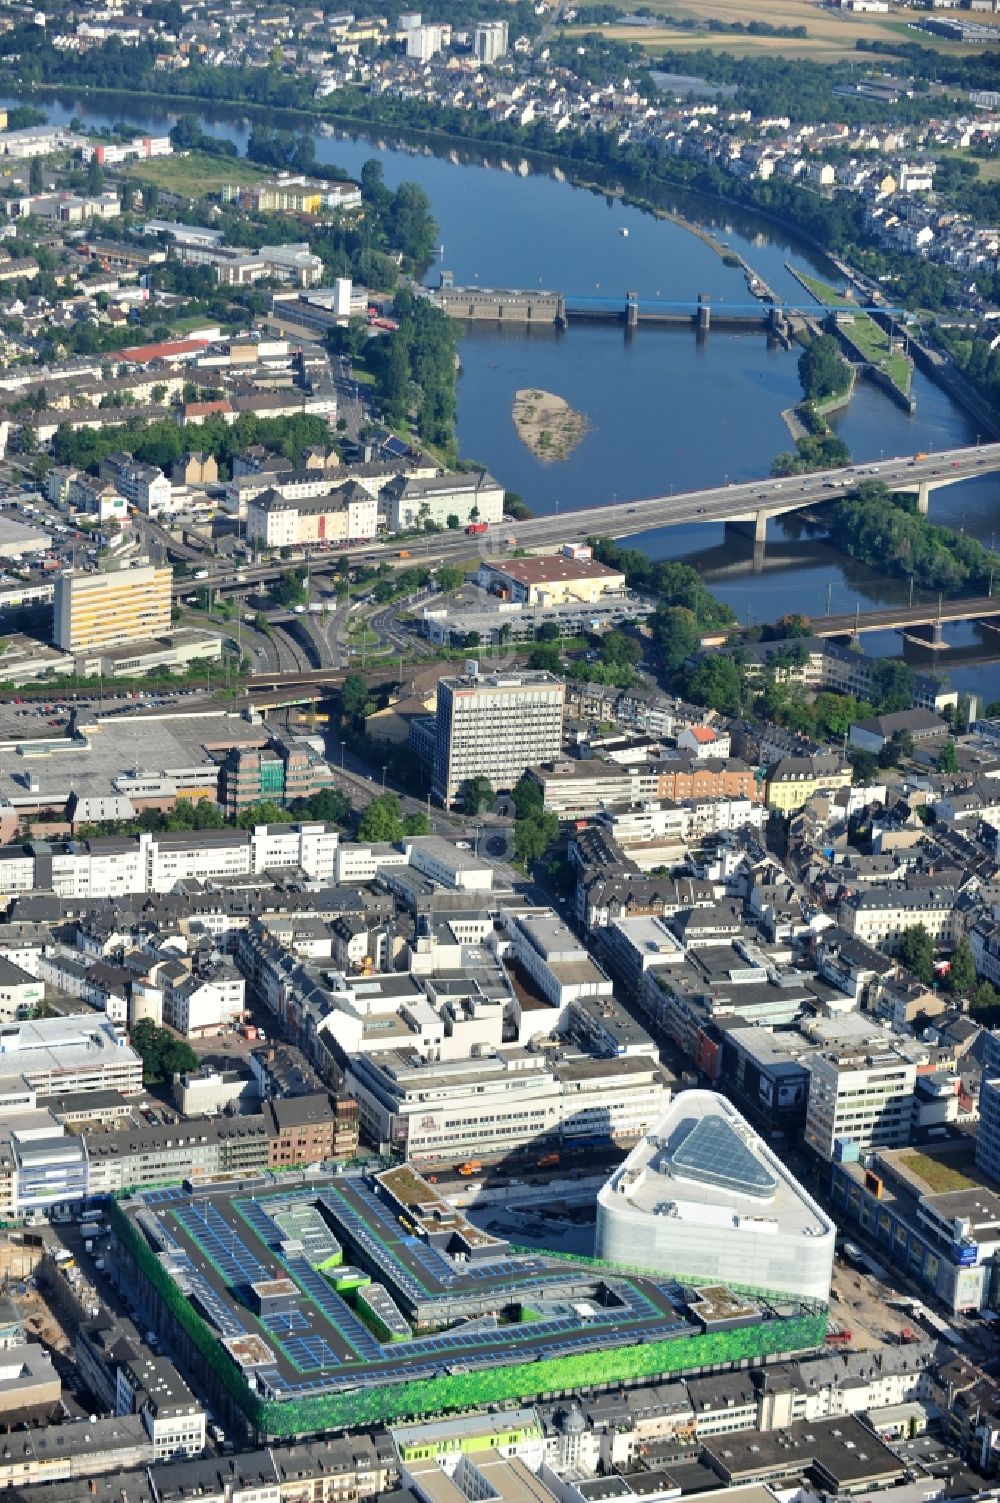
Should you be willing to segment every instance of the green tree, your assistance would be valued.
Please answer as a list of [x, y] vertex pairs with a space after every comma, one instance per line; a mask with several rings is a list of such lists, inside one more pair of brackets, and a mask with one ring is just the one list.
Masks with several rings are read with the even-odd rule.
[[686, 695], [694, 704], [706, 706], [724, 714], [738, 714], [743, 706], [744, 678], [741, 665], [731, 656], [714, 653], [707, 656], [686, 676]]
[[366, 676], [359, 672], [353, 671], [346, 674], [341, 690], [341, 712], [343, 716], [357, 723], [364, 719], [368, 712], [369, 700], [369, 691]]
[[343, 825], [347, 823], [352, 811], [352, 805], [347, 795], [337, 789], [327, 788], [308, 798], [294, 800], [290, 807], [296, 819], [315, 820]]
[[988, 981], [982, 980], [975, 988], [970, 999], [972, 1009], [976, 1011], [996, 1008], [1000, 1002], [1000, 994]]
[[870, 679], [872, 699], [879, 713], [894, 713], [910, 708], [913, 691], [913, 672], [906, 663], [899, 659], [879, 659], [871, 668]]
[[495, 797], [494, 789], [489, 779], [485, 776], [480, 775], [466, 781], [461, 789], [463, 808], [466, 814], [477, 815], [492, 808]]
[[422, 811], [415, 811], [403, 817], [402, 825], [403, 835], [410, 837], [427, 836], [430, 832], [430, 822], [426, 814]]
[[465, 583], [465, 572], [457, 565], [438, 565], [435, 578], [439, 589], [444, 593], [449, 593], [460, 588]]
[[824, 734], [832, 739], [840, 740], [848, 733], [850, 725], [870, 712], [871, 707], [867, 705], [861, 706], [854, 696], [824, 691], [817, 694], [814, 703], [814, 709], [818, 726]]
[[906, 731], [895, 731], [888, 742], [884, 744], [878, 755], [879, 765], [884, 768], [899, 767], [903, 761], [911, 757], [913, 753], [913, 741], [912, 734]]
[[387, 422], [396, 425], [402, 424], [407, 415], [410, 377], [405, 339], [401, 337], [402, 329], [388, 340], [387, 351], [379, 363], [379, 374], [376, 385], [379, 406]]
[[541, 814], [518, 820], [515, 825], [514, 836], [514, 847], [516, 858], [528, 868], [536, 861], [540, 859], [558, 838], [558, 821], [553, 814]]
[[621, 631], [613, 628], [605, 633], [601, 639], [600, 650], [600, 660], [610, 666], [634, 666], [642, 660], [642, 649], [639, 643]]
[[87, 194], [95, 196], [103, 192], [104, 184], [104, 177], [103, 168], [95, 153], [89, 161], [87, 175]]
[[853, 770], [853, 783], [860, 786], [869, 785], [875, 781], [878, 770], [878, 761], [874, 753], [864, 749], [855, 748], [850, 750], [850, 759]]
[[533, 817], [540, 817], [543, 812], [544, 803], [542, 790], [537, 781], [525, 773], [511, 791], [517, 820]]
[[308, 597], [304, 570], [297, 569], [289, 571], [285, 571], [273, 589], [274, 598], [280, 604], [288, 608], [307, 603]]
[[976, 970], [971, 945], [967, 936], [963, 935], [953, 953], [949, 975], [949, 990], [958, 995], [966, 995], [974, 990], [976, 983]]
[[388, 215], [388, 233], [392, 245], [416, 265], [425, 262], [431, 257], [437, 234], [437, 226], [431, 211], [430, 200], [424, 189], [416, 183], [402, 182], [392, 197]]
[[798, 372], [805, 398], [812, 400], [821, 400], [838, 395], [847, 390], [850, 382], [850, 367], [841, 355], [838, 343], [832, 335], [822, 334], [809, 343], [798, 359]]
[[901, 961], [912, 973], [915, 977], [926, 985], [933, 983], [934, 973], [933, 967], [934, 949], [932, 938], [923, 924], [918, 924], [904, 929], [899, 936], [898, 945], [898, 954]]
[[357, 832], [357, 840], [374, 843], [394, 842], [403, 837], [404, 829], [400, 801], [395, 794], [385, 793], [372, 799], [363, 812], [359, 821]]
[[677, 672], [690, 657], [694, 656], [700, 647], [701, 635], [694, 612], [683, 606], [658, 607], [652, 620], [651, 627], [662, 667], [669, 676]]
[[29, 192], [33, 195], [40, 194], [44, 187], [44, 176], [41, 158], [32, 156], [29, 167]]
[[239, 827], [245, 829], [252, 829], [259, 825], [267, 825], [289, 823], [293, 821], [294, 815], [286, 808], [271, 799], [248, 806], [237, 815], [236, 822]]
[[143, 1079], [145, 1084], [154, 1084], [175, 1074], [197, 1069], [198, 1057], [189, 1044], [176, 1038], [168, 1029], [158, 1026], [150, 1019], [142, 1019], [131, 1030], [130, 1041], [143, 1062]]
[[942, 747], [937, 759], [937, 770], [944, 774], [955, 774], [958, 770], [958, 760], [955, 742], [949, 738]]
[[546, 671], [558, 676], [563, 675], [564, 667], [558, 647], [553, 644], [543, 644], [535, 647], [529, 655], [528, 663], [531, 670]]

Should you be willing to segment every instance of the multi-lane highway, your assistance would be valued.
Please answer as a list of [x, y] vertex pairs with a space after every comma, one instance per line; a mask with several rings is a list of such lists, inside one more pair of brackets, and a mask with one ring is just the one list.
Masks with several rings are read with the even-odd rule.
[[[1000, 469], [1000, 442], [896, 458], [787, 478], [728, 483], [699, 490], [592, 506], [510, 523], [475, 539], [454, 531], [431, 534], [417, 540], [392, 538], [312, 555], [309, 568], [315, 573], [333, 571], [345, 554], [357, 562], [397, 562], [401, 551], [407, 551], [407, 565], [434, 564], [480, 552], [488, 555], [506, 550], [504, 539], [516, 535], [516, 545], [531, 549], [551, 548], [598, 533], [622, 538], [669, 526], [698, 523], [749, 522], [759, 530], [767, 518], [848, 496], [866, 482], [881, 481], [890, 488], [919, 494], [922, 502], [936, 488]], [[230, 592], [245, 592], [253, 584], [272, 582], [294, 564], [296, 560], [238, 568], [229, 561], [203, 560], [204, 576], [198, 580], [174, 579], [174, 594], [182, 595], [202, 585]]]

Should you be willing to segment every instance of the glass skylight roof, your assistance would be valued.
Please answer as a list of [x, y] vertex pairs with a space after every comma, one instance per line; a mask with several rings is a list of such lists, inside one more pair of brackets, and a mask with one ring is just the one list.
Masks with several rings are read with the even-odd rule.
[[701, 1118], [670, 1157], [671, 1168], [676, 1175], [698, 1182], [719, 1187], [762, 1200], [772, 1199], [779, 1182], [751, 1152], [729, 1123], [723, 1117], [712, 1115]]

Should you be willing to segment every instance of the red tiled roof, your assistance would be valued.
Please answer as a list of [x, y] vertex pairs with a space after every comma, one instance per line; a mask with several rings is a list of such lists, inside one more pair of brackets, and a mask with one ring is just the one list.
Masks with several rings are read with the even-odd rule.
[[184, 419], [207, 416], [218, 413], [231, 413], [233, 409], [229, 401], [225, 399], [189, 403], [184, 406]]
[[201, 353], [211, 343], [206, 338], [178, 340], [127, 348], [117, 352], [117, 358], [134, 363], [145, 364], [156, 360], [176, 358], [184, 355]]

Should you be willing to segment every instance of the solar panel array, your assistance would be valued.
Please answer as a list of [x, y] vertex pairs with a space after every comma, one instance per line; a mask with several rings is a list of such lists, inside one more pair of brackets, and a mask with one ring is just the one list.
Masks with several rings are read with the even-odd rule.
[[228, 1223], [211, 1201], [196, 1200], [175, 1212], [184, 1229], [194, 1238], [216, 1267], [229, 1287], [240, 1288], [267, 1281], [274, 1276], [272, 1271], [260, 1263], [236, 1229]]
[[341, 1244], [333, 1235], [323, 1218], [312, 1205], [293, 1205], [287, 1209], [273, 1212], [271, 1219], [287, 1239], [302, 1242], [304, 1257], [312, 1266], [317, 1267], [340, 1255], [342, 1251]]
[[[257, 1375], [263, 1390], [280, 1399], [334, 1392], [352, 1384], [364, 1387], [564, 1355], [570, 1351], [608, 1349], [629, 1340], [662, 1339], [691, 1333], [691, 1323], [684, 1311], [684, 1292], [674, 1281], [603, 1280], [611, 1298], [582, 1312], [572, 1307], [589, 1272], [540, 1255], [500, 1256], [478, 1263], [457, 1262], [422, 1238], [400, 1233], [394, 1214], [358, 1176], [343, 1177], [340, 1181], [223, 1201], [224, 1216], [212, 1198], [173, 1189], [149, 1192], [135, 1216], [155, 1244], [167, 1251], [195, 1301], [223, 1337], [263, 1331], [280, 1359]], [[384, 1346], [315, 1264], [336, 1255], [342, 1245], [327, 1223], [328, 1216], [364, 1270], [380, 1272], [393, 1295], [427, 1312], [441, 1298], [442, 1322], [453, 1319], [465, 1289], [475, 1309], [494, 1286], [499, 1305], [523, 1303], [541, 1283], [558, 1310], [547, 1314], [543, 1304], [534, 1319], [502, 1326], [459, 1326]], [[245, 1299], [247, 1287], [287, 1273], [302, 1293], [297, 1306], [254, 1318], [226, 1295], [228, 1290]], [[193, 1256], [169, 1228], [173, 1217], [195, 1251]], [[197, 1264], [198, 1251], [211, 1265], [222, 1288]], [[281, 1244], [301, 1242], [302, 1253], [282, 1253]], [[399, 1336], [410, 1328], [402, 1317], [393, 1326]]]

